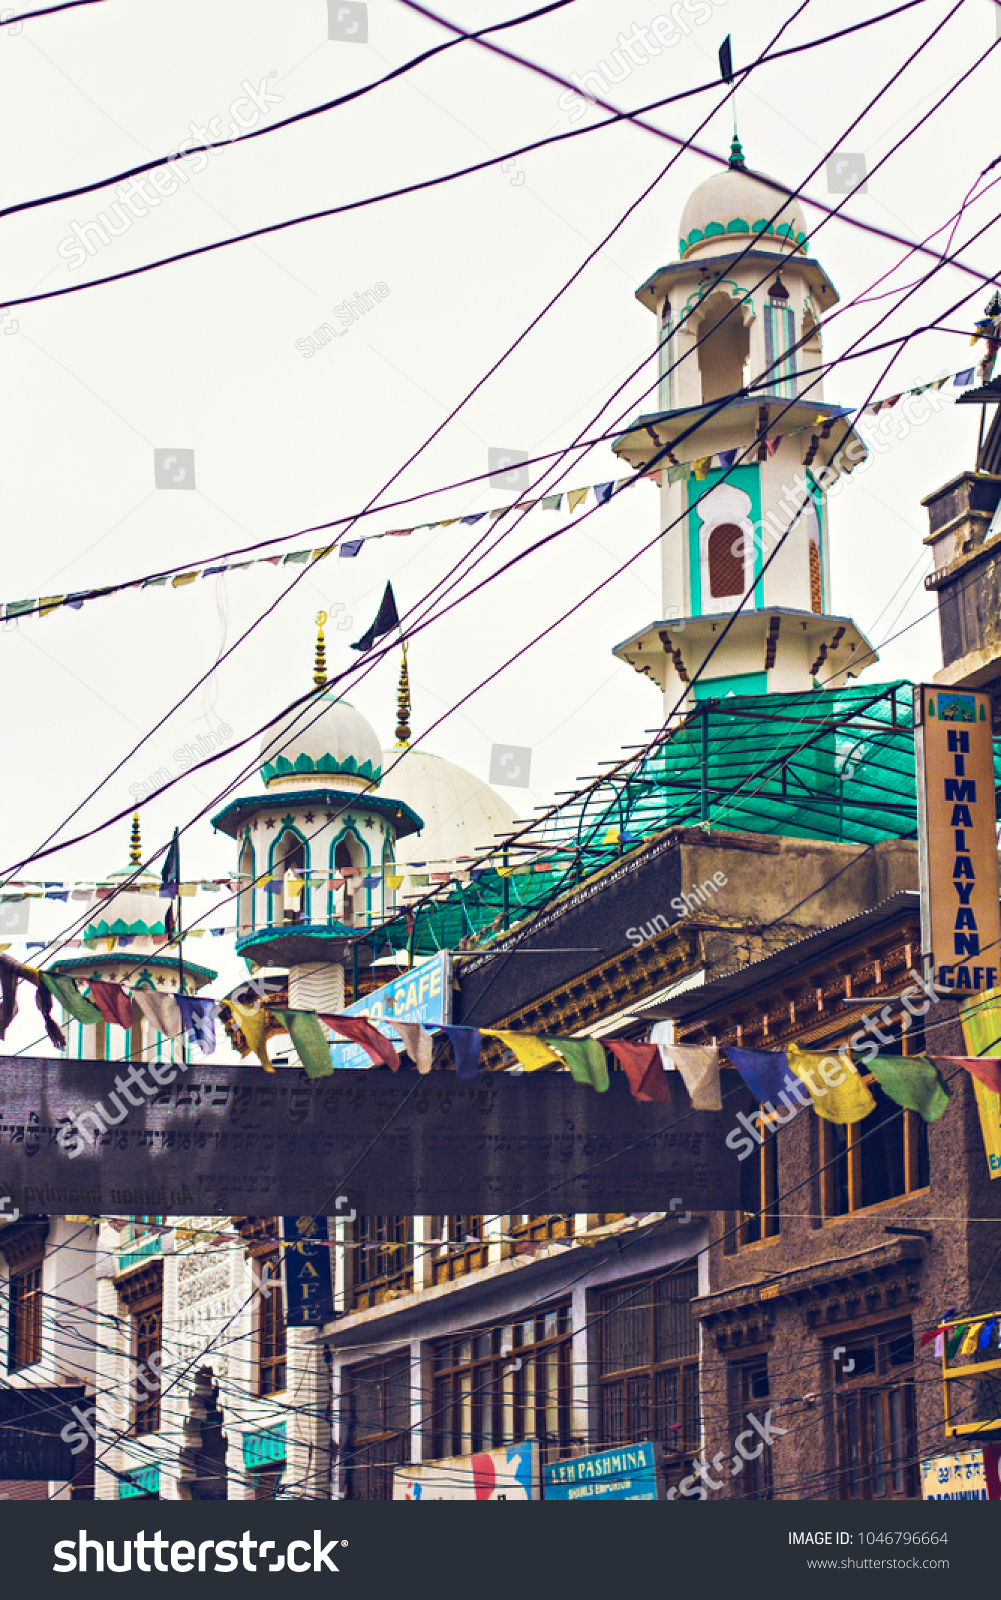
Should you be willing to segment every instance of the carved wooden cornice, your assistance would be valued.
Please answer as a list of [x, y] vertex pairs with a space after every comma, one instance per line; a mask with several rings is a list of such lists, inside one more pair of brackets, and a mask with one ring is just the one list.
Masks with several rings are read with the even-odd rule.
[[43, 1258], [50, 1225], [47, 1220], [27, 1219], [15, 1222], [0, 1231], [0, 1251], [11, 1270]]
[[[506, 1017], [496, 1026], [541, 1034], [567, 1036], [595, 1024], [650, 997], [651, 993], [688, 975], [703, 965], [701, 935], [704, 931], [693, 918], [657, 934], [638, 947], [630, 946]], [[495, 1041], [484, 1040], [486, 1056], [492, 1048], [501, 1053]]]
[[[920, 957], [920, 927], [917, 917], [908, 915], [904, 924], [860, 945], [856, 952], [840, 953], [836, 961], [818, 954], [811, 963], [807, 940], [801, 969], [777, 979], [773, 988], [755, 997], [735, 997], [730, 1007], [720, 1009], [690, 1026], [678, 1025], [678, 1041], [695, 1045], [714, 1039], [724, 1048], [729, 1043], [741, 1048], [780, 1049], [793, 1041], [805, 1048], [818, 1041], [829, 1041], [835, 1034], [846, 1037], [857, 1028], [863, 1015], [879, 1009], [871, 997], [892, 1002], [913, 982], [907, 975]], [[857, 1004], [844, 1003], [862, 995]]]
[[161, 1259], [131, 1270], [123, 1277], [116, 1279], [115, 1285], [121, 1302], [130, 1312], [143, 1307], [163, 1297], [163, 1263]]

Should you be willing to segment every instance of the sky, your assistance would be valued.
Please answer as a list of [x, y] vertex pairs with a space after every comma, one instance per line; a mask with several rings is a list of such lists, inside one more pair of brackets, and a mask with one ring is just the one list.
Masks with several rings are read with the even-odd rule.
[[[94, 588], [276, 540], [275, 553], [324, 542], [299, 531], [407, 496], [429, 497], [364, 517], [354, 536], [480, 511], [514, 498], [483, 481], [491, 449], [541, 455], [611, 431], [649, 405], [655, 325], [634, 289], [676, 254], [681, 208], [713, 163], [628, 123], [597, 129], [605, 114], [527, 68], [465, 41], [352, 103], [237, 147], [189, 159], [175, 191], [116, 213], [116, 187], [0, 218], [0, 302], [79, 285], [195, 247], [438, 176], [575, 127], [597, 130], [442, 184], [80, 292], [0, 310], [1, 600]], [[316, 613], [326, 610], [329, 671], [354, 670], [345, 692], [392, 744], [398, 652], [370, 669], [348, 647], [374, 617], [387, 578], [406, 612], [443, 587], [455, 598], [570, 519], [536, 509], [457, 585], [452, 569], [483, 529], [457, 526], [366, 544], [356, 559], [248, 571], [122, 595], [0, 625], [6, 752], [1, 867], [81, 832], [90, 837], [15, 874], [52, 880], [92, 879], [126, 863], [129, 821], [104, 824], [155, 783], [187, 772], [208, 733], [228, 755], [142, 809], [147, 851], [199, 816], [184, 837], [184, 876], [217, 876], [235, 868], [234, 844], [209, 826], [228, 784], [253, 794], [259, 728], [310, 687]], [[910, 136], [810, 244], [845, 303], [893, 270], [879, 292], [904, 289], [935, 264], [849, 221], [946, 247], [955, 213], [968, 201], [950, 246], [971, 269], [945, 265], [907, 299], [854, 304], [825, 336], [825, 357], [944, 320], [945, 328], [910, 337], [878, 392], [887, 394], [973, 363], [968, 332], [1001, 268], [996, 172], [975, 183], [999, 152], [996, 114], [1001, 47], [930, 117], [933, 106], [999, 36], [994, 0], [926, 0], [857, 35], [756, 67], [735, 102], [747, 163], [801, 191], [811, 228], [831, 201], [826, 163], [831, 154], [863, 155], [868, 170]], [[90, 182], [198, 142], [209, 123], [265, 125], [368, 84], [452, 35], [396, 0], [333, 0], [106, 1], [0, 28], [0, 103], [5, 129], [0, 209]], [[660, 723], [660, 694], [611, 655], [612, 646], [660, 615], [656, 492], [642, 483], [444, 613], [411, 642], [414, 739], [485, 779], [496, 743], [531, 750], [530, 786], [501, 790], [522, 817]], [[716, 53], [729, 33], [736, 68], [756, 58], [782, 28], [782, 49], [868, 19], [872, 5], [739, 0], [579, 0], [496, 38], [562, 78], [601, 73], [611, 102], [630, 110], [702, 85], [705, 91], [648, 114], [653, 124], [686, 140], [716, 108], [698, 141], [725, 157], [733, 131]], [[864, 682], [930, 677], [941, 664], [921, 498], [974, 463], [978, 409], [944, 409], [908, 432], [895, 417], [882, 447], [831, 504], [833, 600], [882, 650]], [[606, 481], [625, 472], [605, 442], [563, 456], [543, 482], [546, 490]], [[889, 358], [886, 350], [838, 366], [825, 382], [828, 401], [860, 404]], [[224, 941], [204, 940], [197, 959], [220, 968], [219, 993], [243, 971]], [[66, 920], [65, 906], [31, 903], [29, 938], [54, 937]], [[672, 15], [675, 38], [655, 55], [619, 44]], [[519, 14], [455, 1], [446, 16], [464, 30]], [[192, 470], [193, 490], [158, 487], [157, 452]], [[335, 309], [363, 294], [369, 308], [350, 319]], [[512, 355], [509, 347], [569, 283]], [[30, 1042], [20, 1018], [9, 1041]]]

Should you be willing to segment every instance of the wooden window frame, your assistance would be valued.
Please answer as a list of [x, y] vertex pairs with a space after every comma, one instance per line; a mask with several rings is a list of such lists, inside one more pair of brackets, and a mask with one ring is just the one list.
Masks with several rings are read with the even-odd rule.
[[[602, 1448], [641, 1442], [653, 1436], [661, 1446], [665, 1479], [677, 1483], [689, 1469], [690, 1459], [701, 1449], [701, 1417], [699, 1327], [692, 1320], [692, 1348], [684, 1353], [657, 1359], [657, 1301], [653, 1291], [664, 1275], [608, 1287], [599, 1292], [597, 1378], [598, 1430]], [[650, 1290], [649, 1307], [641, 1303], [638, 1309], [649, 1309], [650, 1321], [648, 1335], [651, 1360], [638, 1366], [606, 1369], [609, 1317], [626, 1306], [607, 1308], [606, 1299], [624, 1292], [640, 1295]], [[636, 1392], [645, 1380], [648, 1385], [647, 1410], [654, 1416], [659, 1405], [667, 1413], [669, 1383], [673, 1380], [675, 1421], [668, 1425], [673, 1438], [658, 1436], [650, 1421], [638, 1421], [630, 1427], [629, 1417], [642, 1409], [644, 1403]], [[628, 1438], [614, 1438], [607, 1417], [613, 1402], [609, 1396], [616, 1387], [622, 1389]], [[698, 1269], [685, 1269], [672, 1277], [686, 1277], [694, 1299], [698, 1292]]]
[[[778, 1132], [782, 1122], [776, 1117], [775, 1122], [749, 1160], [757, 1164], [759, 1208], [751, 1213], [743, 1212], [737, 1227], [736, 1240], [738, 1248], [759, 1244], [778, 1237], [781, 1230], [781, 1217], [778, 1205]], [[761, 1119], [759, 1126], [762, 1132], [772, 1119], [759, 1104], [755, 1115]]]
[[[833, 1361], [833, 1346], [828, 1345], [832, 1365], [835, 1427], [837, 1444], [839, 1495], [843, 1501], [920, 1499], [917, 1447], [915, 1363], [891, 1369], [888, 1359], [889, 1345], [896, 1339], [913, 1336], [912, 1318], [907, 1317], [898, 1322], [863, 1329], [840, 1338], [850, 1354], [851, 1348], [871, 1338], [876, 1348], [876, 1372], [854, 1378]], [[892, 1396], [899, 1394], [903, 1450], [899, 1467], [894, 1467], [892, 1439], [894, 1425]], [[853, 1466], [850, 1439], [850, 1417], [855, 1413], [858, 1445], [858, 1467]], [[876, 1440], [872, 1422], [878, 1401], [879, 1431], [884, 1443], [880, 1446]], [[875, 1487], [882, 1478], [885, 1492], [876, 1494]], [[898, 1473], [903, 1480], [902, 1490], [893, 1481]], [[882, 1467], [877, 1460], [879, 1450], [883, 1452]], [[862, 1492], [852, 1493], [853, 1482]]]
[[263, 1274], [266, 1266], [270, 1268], [265, 1293], [263, 1288], [257, 1296], [257, 1395], [261, 1398], [284, 1392], [287, 1387], [287, 1331], [283, 1290], [281, 1276], [281, 1258], [279, 1248], [253, 1252], [259, 1274]]
[[[866, 1120], [847, 1125], [846, 1146], [847, 1205], [844, 1211], [835, 1211], [835, 1135], [831, 1124], [821, 1119], [820, 1147], [821, 1159], [821, 1211], [825, 1221], [875, 1211], [884, 1206], [891, 1206], [909, 1196], [927, 1191], [928, 1183], [920, 1183], [920, 1160], [919, 1143], [924, 1125], [919, 1113], [906, 1109], [902, 1110], [904, 1190], [900, 1193], [863, 1206], [862, 1150], [866, 1129]], [[869, 1087], [878, 1086], [875, 1076], [859, 1071], [863, 1082]]]
[[[432, 1412], [430, 1420], [433, 1459], [468, 1455], [528, 1440], [537, 1440], [543, 1465], [571, 1451], [571, 1304], [567, 1301], [522, 1316], [435, 1342], [432, 1353]], [[555, 1396], [546, 1381], [555, 1370]], [[555, 1430], [547, 1426], [553, 1406], [555, 1410]]]
[[10, 1271], [8, 1288], [9, 1298], [8, 1351], [7, 1369], [9, 1373], [21, 1371], [38, 1363], [43, 1358], [43, 1296], [44, 1253], [40, 1253], [19, 1264]]
[[400, 1215], [374, 1215], [359, 1218], [350, 1224], [351, 1238], [349, 1247], [351, 1270], [350, 1307], [352, 1311], [363, 1310], [384, 1302], [392, 1296], [412, 1291], [414, 1275], [413, 1217]]
[[433, 1241], [440, 1241], [429, 1245], [432, 1285], [451, 1281], [486, 1267], [489, 1261], [489, 1245], [481, 1242], [485, 1217], [481, 1215], [448, 1214], [431, 1216], [430, 1221]]
[[[343, 1369], [341, 1383], [342, 1408], [345, 1418], [345, 1438], [341, 1453], [341, 1464], [344, 1475], [345, 1499], [392, 1499], [392, 1467], [409, 1463], [411, 1456], [410, 1396], [415, 1378], [409, 1348], [370, 1362], [364, 1362]], [[355, 1432], [353, 1389], [358, 1384], [379, 1383], [381, 1374], [384, 1387], [380, 1395], [381, 1428], [364, 1434]], [[394, 1367], [404, 1370], [406, 1377], [408, 1425], [402, 1429], [390, 1426], [392, 1407], [389, 1393], [393, 1378], [389, 1370]], [[385, 1492], [371, 1494], [372, 1483]], [[361, 1494], [356, 1492], [362, 1482], [366, 1492]]]
[[[764, 1349], [728, 1363], [726, 1378], [730, 1417], [731, 1436], [735, 1439], [748, 1429], [748, 1416], [753, 1414], [761, 1420], [760, 1411], [769, 1409], [770, 1379], [768, 1368], [768, 1350]], [[740, 1474], [731, 1480], [730, 1498], [768, 1500], [774, 1497], [771, 1450], [764, 1444], [758, 1456], [744, 1460]], [[755, 1395], [752, 1391], [754, 1375], [765, 1375], [765, 1394]]]

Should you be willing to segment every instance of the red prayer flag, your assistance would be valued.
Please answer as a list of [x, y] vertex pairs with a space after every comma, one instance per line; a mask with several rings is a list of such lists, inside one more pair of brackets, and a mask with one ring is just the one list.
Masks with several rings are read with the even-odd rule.
[[961, 1066], [993, 1092], [1001, 1096], [1001, 1057], [934, 1057], [934, 1061], [942, 1061]]
[[131, 998], [119, 984], [90, 980], [89, 996], [97, 1006], [107, 1024], [119, 1026], [127, 1030], [132, 1028], [133, 1020]]
[[620, 1061], [629, 1081], [632, 1094], [637, 1101], [667, 1103], [671, 1100], [669, 1082], [663, 1067], [657, 1044], [616, 1041], [608, 1040], [608, 1046]]
[[399, 1056], [390, 1041], [365, 1019], [334, 1014], [321, 1014], [319, 1020], [344, 1037], [358, 1044], [366, 1051], [374, 1065], [381, 1064], [388, 1066], [395, 1072], [400, 1067]]

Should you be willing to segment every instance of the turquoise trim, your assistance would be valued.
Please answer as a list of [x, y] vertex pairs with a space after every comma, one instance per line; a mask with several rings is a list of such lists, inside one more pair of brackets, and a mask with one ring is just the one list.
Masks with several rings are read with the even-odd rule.
[[[282, 819], [281, 829], [270, 846], [268, 861], [268, 869], [269, 877], [274, 878], [275, 868], [275, 855], [279, 845], [286, 835], [290, 833], [299, 840], [303, 848], [303, 873], [304, 887], [302, 895], [301, 909], [305, 914], [305, 921], [309, 922], [311, 908], [310, 901], [311, 889], [310, 870], [311, 864], [309, 843], [305, 835], [289, 819]], [[268, 893], [266, 888], [265, 893], [269, 903], [267, 907], [267, 927], [284, 925], [284, 916], [281, 904], [282, 895]], [[281, 913], [276, 920], [275, 911]]]
[[166, 934], [164, 921], [149, 924], [140, 920], [133, 923], [127, 923], [120, 918], [110, 923], [105, 920], [88, 923], [85, 927], [81, 936], [85, 940], [106, 937], [128, 936], [149, 937]]
[[286, 1442], [286, 1423], [282, 1421], [272, 1428], [242, 1436], [243, 1457], [244, 1467], [250, 1469], [286, 1460], [287, 1451]]
[[353, 754], [340, 761], [328, 752], [315, 761], [304, 753], [300, 754], [293, 764], [285, 755], [278, 755], [273, 762], [266, 762], [261, 765], [260, 772], [266, 786], [276, 777], [303, 774], [335, 775], [340, 774], [356, 775], [377, 785], [382, 778], [382, 765], [374, 766], [370, 760], [358, 763]]
[[679, 240], [679, 253], [682, 257], [695, 244], [705, 239], [728, 234], [752, 233], [767, 234], [794, 242], [801, 247], [804, 253], [808, 253], [808, 235], [804, 232], [796, 232], [790, 223], [782, 223], [775, 227], [768, 219], [761, 218], [751, 223], [739, 216], [725, 222], [714, 220], [707, 223], [704, 231], [694, 227], [689, 234]]
[[132, 1471], [119, 1480], [119, 1499], [127, 1499], [153, 1493], [158, 1495], [160, 1488], [160, 1470], [158, 1466], [150, 1466]]
[[753, 562], [754, 586], [752, 605], [755, 610], [764, 606], [762, 569], [764, 558], [761, 518], [760, 476], [758, 463], [732, 468], [728, 474], [724, 469], [711, 469], [703, 480], [688, 479], [689, 518], [688, 536], [690, 615], [695, 618], [703, 615], [701, 588], [701, 523], [696, 503], [704, 493], [722, 479], [745, 492], [751, 500], [750, 518], [753, 526], [754, 545]]
[[371, 793], [361, 794], [356, 791], [347, 791], [317, 787], [303, 791], [286, 790], [235, 799], [212, 818], [212, 826], [236, 839], [248, 819], [265, 818], [279, 806], [286, 809], [307, 807], [336, 810], [339, 814], [349, 808], [388, 820], [398, 839], [422, 830], [425, 822], [404, 802]]
[[700, 679], [692, 686], [692, 693], [695, 701], [724, 697], [731, 694], [737, 696], [755, 696], [767, 694], [767, 671], [729, 675], [713, 679]]

